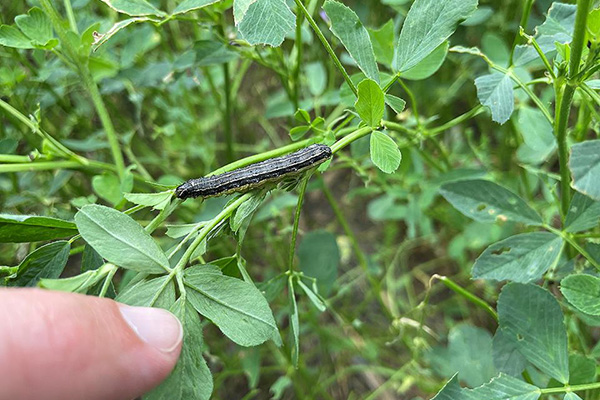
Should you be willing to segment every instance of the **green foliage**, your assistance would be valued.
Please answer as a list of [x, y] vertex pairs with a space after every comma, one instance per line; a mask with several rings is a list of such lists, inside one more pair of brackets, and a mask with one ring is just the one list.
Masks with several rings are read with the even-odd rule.
[[119, 266], [139, 272], [154, 273], [159, 273], [170, 270], [168, 260], [160, 248], [135, 220], [113, 209], [97, 205], [86, 205], [79, 210], [75, 216], [75, 221], [82, 237], [105, 259]]
[[564, 317], [557, 300], [546, 290], [531, 284], [526, 285], [515, 283], [509, 283], [503, 289], [498, 300], [499, 327], [506, 336], [515, 343], [520, 353], [530, 362], [548, 375], [565, 384], [569, 382], [569, 372], [566, 328], [564, 324]]
[[[185, 330], [181, 358], [171, 375], [144, 399], [274, 398], [364, 398], [569, 400], [598, 398], [596, 328], [600, 323], [600, 95], [600, 16], [597, 1], [562, 2], [447, 0], [325, 0], [178, 0], [174, 2], [107, 0], [95, 3], [41, 0], [31, 9], [26, 1], [0, 6], [0, 211], [0, 286], [29, 286], [108, 297], [130, 305], [166, 308], [178, 316]], [[316, 169], [298, 171], [284, 181], [268, 167], [242, 181], [267, 180], [265, 188], [213, 198], [178, 200], [175, 188], [186, 179], [225, 173], [225, 180], [239, 177], [239, 168], [294, 152], [315, 143], [329, 145], [333, 158]]]

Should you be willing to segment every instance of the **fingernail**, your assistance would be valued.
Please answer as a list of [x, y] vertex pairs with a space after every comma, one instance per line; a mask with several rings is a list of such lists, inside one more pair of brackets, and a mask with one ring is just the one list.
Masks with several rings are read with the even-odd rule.
[[173, 314], [163, 309], [146, 307], [133, 307], [119, 304], [120, 310], [124, 319], [140, 339], [163, 352], [168, 353], [174, 350], [181, 343], [183, 336], [183, 330], [180, 322]]

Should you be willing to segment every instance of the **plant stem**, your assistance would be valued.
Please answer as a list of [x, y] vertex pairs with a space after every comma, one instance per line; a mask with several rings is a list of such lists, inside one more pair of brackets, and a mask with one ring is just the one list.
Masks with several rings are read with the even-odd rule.
[[334, 154], [348, 145], [354, 141], [372, 132], [372, 127], [363, 127], [344, 137], [337, 141], [331, 146], [332, 152]]
[[582, 55], [585, 42], [587, 22], [590, 6], [593, 0], [577, 0], [577, 8], [573, 38], [571, 45], [569, 65], [569, 79], [570, 83], [574, 83], [573, 81], [578, 74]]
[[569, 65], [569, 71], [567, 80], [561, 79], [555, 82], [555, 95], [556, 99], [555, 108], [555, 112], [557, 120], [554, 126], [554, 131], [558, 144], [559, 165], [561, 178], [561, 199], [561, 214], [563, 223], [569, 208], [571, 191], [570, 186], [570, 173], [568, 167], [569, 148], [567, 142], [567, 127], [573, 99], [577, 83], [575, 80], [579, 72], [579, 67], [583, 50], [586, 31], [587, 18], [591, 0], [578, 0], [573, 39], [571, 46]]
[[567, 142], [567, 128], [570, 111], [571, 101], [572, 103], [575, 88], [567, 84], [562, 91], [560, 87], [561, 83], [557, 81], [556, 94], [556, 122], [554, 126], [554, 133], [556, 137], [558, 145], [559, 170], [561, 178], [560, 186], [561, 190], [560, 195], [560, 209], [563, 222], [567, 214], [570, 203], [570, 183], [571, 179], [568, 164], [569, 150]]
[[486, 302], [465, 289], [461, 287], [447, 277], [445, 276], [441, 276], [436, 274], [431, 278], [436, 278], [440, 280], [444, 285], [456, 293], [466, 298], [470, 302], [483, 309], [498, 323], [498, 316], [495, 310]]
[[80, 55], [78, 49], [73, 48], [68, 38], [67, 32], [63, 26], [61, 18], [49, 0], [39, 0], [42, 7], [51, 20], [53, 27], [60, 39], [61, 47], [67, 54], [71, 62], [74, 63], [86, 89], [90, 95], [106, 134], [119, 178], [122, 182], [125, 176], [125, 166], [123, 156], [121, 152], [116, 132], [96, 84], [93, 79], [87, 63], [87, 55], [84, 60]]
[[421, 129], [421, 123], [419, 117], [418, 109], [416, 99], [413, 93], [403, 81], [404, 80], [398, 79], [398, 81], [404, 90], [407, 94], [411, 103], [412, 112], [414, 116], [417, 125], [417, 129]]
[[337, 68], [343, 76], [346, 82], [356, 97], [358, 97], [358, 91], [356, 87], [348, 74], [333, 50], [322, 32], [310, 14], [300, 0], [295, 0], [295, 2], [300, 11], [303, 13], [309, 23], [317, 36], [318, 37]]
[[299, 195], [296, 207], [294, 218], [292, 234], [289, 252], [288, 265], [288, 271], [294, 271], [294, 259], [297, 237], [299, 223], [301, 211], [310, 174], [307, 174], [301, 181], [298, 191], [299, 191]]
[[[525, 4], [524, 4], [520, 22], [520, 27], [526, 29], [530, 14], [534, 1], [535, 0], [526, 0]], [[514, 39], [513, 44], [511, 50], [509, 61], [509, 65], [513, 65], [513, 60], [514, 52], [516, 47], [519, 43], [521, 35], [517, 33]]]
[[70, 29], [74, 32], [78, 34], [78, 30], [76, 21], [74, 15], [71, 3], [71, 0], [64, 0], [63, 3], [66, 11], [68, 22], [69, 20]]
[[545, 394], [564, 393], [581, 391], [588, 390], [596, 389], [600, 388], [600, 382], [591, 383], [578, 385], [569, 385], [562, 387], [539, 389], [541, 394]]
[[231, 119], [231, 84], [229, 68], [229, 63], [224, 63], [223, 66], [225, 101], [223, 118], [224, 126], [224, 130], [226, 146], [226, 158], [227, 162], [232, 162], [234, 159], [233, 143], [233, 139]]
[[426, 135], [434, 135], [438, 133], [449, 129], [461, 123], [474, 117], [484, 111], [484, 107], [480, 104], [463, 114], [458, 116], [447, 122], [437, 127], [432, 128], [427, 130]]
[[181, 258], [171, 273], [172, 276], [183, 270], [190, 259], [195, 250], [215, 227], [219, 225], [224, 220], [230, 216], [242, 203], [249, 199], [253, 195], [250, 193], [246, 193], [236, 199], [222, 210], [222, 211], [204, 226], [196, 238], [186, 250]]
[[42, 138], [47, 140], [54, 148], [57, 152], [68, 158], [76, 160], [82, 164], [86, 165], [90, 162], [86, 158], [78, 155], [63, 145], [59, 141], [43, 130], [36, 124], [35, 124], [21, 112], [0, 98], [0, 108], [5, 110], [9, 114], [17, 119]]
[[547, 225], [542, 225], [542, 227], [558, 236], [562, 238], [568, 243], [576, 250], [591, 264], [600, 272], [600, 262], [596, 261], [594, 257], [581, 246], [578, 243], [572, 235], [566, 232], [556, 229], [551, 226]]
[[299, 101], [301, 86], [300, 77], [303, 55], [302, 30], [302, 26], [304, 18], [302, 13], [298, 13], [296, 20], [296, 34], [295, 38], [296, 56], [296, 64], [293, 72], [294, 78], [293, 102], [295, 111], [299, 108]]

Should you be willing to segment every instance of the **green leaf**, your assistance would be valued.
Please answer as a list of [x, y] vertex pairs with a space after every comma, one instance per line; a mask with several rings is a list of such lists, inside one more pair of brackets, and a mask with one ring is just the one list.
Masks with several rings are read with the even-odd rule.
[[58, 278], [64, 269], [68, 260], [70, 248], [70, 243], [66, 241], [57, 241], [40, 247], [26, 256], [20, 264], [14, 277], [10, 277], [7, 282], [8, 286], [30, 287], [37, 285], [38, 281], [43, 278]]
[[331, 21], [331, 30], [334, 34], [342, 43], [353, 59], [368, 78], [379, 84], [379, 72], [369, 34], [367, 30], [362, 24], [355, 12], [343, 4], [333, 0], [326, 0], [323, 6], [323, 8]]
[[264, 200], [266, 196], [267, 192], [263, 190], [257, 192], [251, 197], [239, 206], [236, 211], [234, 215], [230, 220], [230, 224], [231, 228], [234, 232], [237, 232], [244, 222], [253, 215], [257, 208], [261, 205]]
[[509, 339], [516, 343], [519, 350], [527, 360], [543, 372], [565, 384], [569, 381], [568, 357], [566, 328], [564, 324], [564, 317], [559, 304], [555, 297], [543, 288], [532, 284], [509, 283], [505, 285], [499, 297], [497, 307], [499, 318], [499, 326]]
[[222, 275], [220, 268], [210, 265], [202, 265], [186, 269], [184, 276], [184, 282], [187, 288], [188, 299], [197, 311], [217, 325], [222, 332], [233, 341], [242, 346], [256, 346], [272, 338], [276, 343], [280, 342], [279, 332], [268, 304], [261, 292], [253, 285], [238, 279]]
[[27, 15], [20, 15], [15, 18], [15, 23], [24, 34], [36, 44], [40, 46], [45, 46], [49, 41], [53, 39], [52, 27], [49, 19], [43, 11], [36, 7], [34, 7], [28, 11]]
[[161, 16], [166, 16], [166, 14], [158, 9], [152, 4], [145, 0], [100, 0], [103, 2], [115, 11], [132, 16], [146, 16], [150, 15]]
[[400, 98], [390, 94], [385, 94], [385, 103], [393, 109], [393, 111], [399, 114], [404, 110], [406, 103], [406, 101]]
[[539, 109], [524, 106], [519, 109], [519, 128], [523, 137], [525, 144], [534, 150], [548, 155], [557, 147], [555, 138], [553, 134], [553, 128], [549, 121], [545, 118], [543, 114]]
[[597, 201], [600, 201], [600, 140], [590, 140], [575, 144], [571, 148], [571, 155], [569, 164], [573, 179], [573, 187], [578, 191], [588, 196]]
[[7, 25], [0, 25], [0, 45], [8, 47], [23, 49], [31, 49], [35, 48], [30, 39], [26, 36], [19, 30], [13, 26]]
[[469, 386], [477, 386], [486, 383], [497, 373], [493, 364], [492, 355], [492, 337], [486, 330], [465, 324], [460, 324], [453, 327], [450, 331], [448, 337], [448, 344], [447, 348], [439, 347], [433, 348], [427, 357], [436, 371], [439, 371], [442, 376], [451, 376], [457, 373], [460, 380], [464, 382]]
[[404, 72], [409, 70], [430, 54], [452, 35], [460, 21], [466, 19], [477, 7], [478, 0], [416, 0], [411, 7], [405, 20], [400, 35], [396, 49], [396, 56], [394, 60], [394, 70], [398, 72]]
[[370, 38], [376, 60], [380, 63], [391, 68], [393, 62], [395, 38], [394, 35], [394, 21], [391, 19], [378, 29], [367, 28]]
[[132, 306], [155, 307], [169, 309], [175, 302], [175, 285], [171, 276], [162, 276], [148, 280], [142, 280], [135, 283], [119, 293], [115, 300]]
[[358, 98], [355, 103], [355, 107], [357, 112], [361, 118], [367, 125], [375, 128], [379, 126], [384, 114], [385, 105], [383, 92], [379, 86], [374, 80], [366, 79], [358, 84]]
[[477, 90], [477, 95], [481, 104], [490, 108], [492, 115], [492, 120], [503, 125], [510, 117], [514, 109], [514, 97], [513, 84], [510, 76], [499, 72], [493, 72], [492, 74], [481, 76], [475, 79], [475, 83]]
[[236, 13], [236, 26], [237, 26], [242, 38], [252, 45], [264, 44], [276, 47], [280, 46], [286, 35], [292, 31], [295, 27], [296, 16], [288, 7], [285, 0], [256, 0], [246, 7], [246, 11]]
[[587, 29], [591, 36], [595, 38], [596, 42], [600, 40], [600, 8], [595, 8], [588, 14]]
[[446, 59], [449, 47], [449, 42], [447, 40], [441, 44], [426, 57], [413, 67], [401, 74], [402, 79], [413, 80], [423, 80], [433, 75], [439, 69]]
[[582, 274], [583, 275], [572, 275], [568, 276], [562, 280], [560, 290], [565, 297], [575, 308], [584, 313], [597, 316], [600, 316], [600, 278], [594, 276]]
[[548, 232], [534, 232], [515, 235], [489, 246], [476, 261], [473, 267], [472, 274], [474, 279], [508, 280], [517, 282], [526, 283], [540, 279], [545, 272], [556, 264], [562, 248], [563, 242], [562, 238]]
[[[327, 72], [323, 63], [319, 61], [305, 64], [305, 70], [307, 82], [310, 93], [314, 96], [321, 96], [327, 87]], [[303, 122], [310, 123], [310, 117]], [[301, 110], [305, 112], [305, 110]]]
[[541, 393], [540, 389], [519, 379], [507, 375], [501, 374], [498, 377], [493, 379], [488, 383], [473, 389], [467, 389], [463, 391], [464, 396], [463, 400], [536, 400], [540, 397]]
[[170, 310], [181, 322], [184, 333], [182, 350], [176, 366], [167, 379], [151, 392], [144, 396], [144, 400], [209, 400], [213, 390], [213, 382], [211, 373], [203, 357], [203, 339], [202, 326], [199, 316], [189, 302], [185, 302], [181, 297], [173, 304]]
[[516, 342], [507, 337], [505, 333], [500, 329], [497, 329], [493, 339], [492, 348], [493, 346], [493, 362], [495, 367], [498, 371], [515, 377], [520, 376], [528, 364], [526, 359], [518, 350]]
[[463, 392], [464, 391], [459, 384], [457, 374], [455, 374], [436, 395], [431, 400], [464, 400]]
[[116, 268], [113, 264], [106, 264], [98, 269], [88, 271], [72, 277], [60, 279], [43, 278], [38, 282], [38, 286], [47, 289], [75, 293], [79, 293], [86, 294], [91, 287], [100, 282], [107, 276], [109, 272]]
[[301, 279], [298, 279], [297, 283], [302, 289], [308, 297], [312, 303], [318, 310], [322, 312], [326, 310], [326, 306], [321, 299], [316, 293], [303, 283]]
[[88, 243], [105, 259], [121, 267], [139, 272], [154, 273], [163, 273], [169, 270], [169, 262], [164, 253], [147, 232], [135, 221], [130, 217], [113, 209], [98, 205], [85, 205], [75, 216], [75, 221], [84, 240]]
[[330, 291], [337, 277], [340, 258], [340, 252], [334, 235], [329, 232], [322, 230], [318, 230], [306, 234], [299, 245], [297, 250], [299, 261], [300, 270], [306, 275], [317, 279], [318, 288], [320, 293], [326, 296]]
[[542, 219], [534, 210], [529, 207], [525, 201], [507, 189], [495, 183], [489, 181], [476, 179], [478, 180], [465, 180], [448, 183], [442, 186], [439, 193], [458, 210], [467, 216], [477, 221], [484, 222], [509, 221], [520, 222], [529, 225], [542, 225]]
[[18, 243], [43, 241], [73, 236], [77, 234], [77, 226], [72, 222], [50, 217], [42, 217], [27, 215], [20, 215], [0, 214], [0, 243]]
[[199, 9], [218, 2], [219, 0], [182, 0], [173, 11], [172, 15], [182, 14], [190, 11]]
[[395, 141], [382, 131], [372, 131], [370, 139], [370, 157], [374, 164], [383, 172], [390, 174], [396, 171], [401, 163], [402, 155]]
[[290, 137], [293, 141], [297, 141], [299, 140], [307, 134], [311, 129], [311, 127], [306, 125], [300, 125], [302, 126], [297, 126], [291, 129], [289, 133]]
[[119, 179], [116, 175], [112, 174], [104, 174], [102, 175], [97, 175], [92, 178], [92, 187], [95, 193], [101, 198], [114, 205], [120, 203], [123, 199], [123, 194], [121, 190], [121, 184]]
[[170, 190], [166, 191], [157, 193], [124, 193], [124, 197], [130, 202], [136, 204], [151, 207], [156, 210], [162, 210], [169, 204], [170, 200], [174, 193]]
[[289, 306], [290, 309], [289, 314], [291, 330], [290, 329], [291, 349], [291, 353], [292, 365], [296, 368], [298, 367], [299, 347], [299, 329], [300, 331], [299, 322], [298, 309], [295, 294], [293, 278], [290, 276], [288, 279], [288, 284]]
[[569, 357], [570, 385], [578, 385], [592, 383], [596, 382], [596, 364], [595, 360], [580, 354], [571, 354]]
[[576, 192], [573, 197], [565, 220], [565, 231], [572, 233], [582, 232], [598, 225], [600, 216], [600, 202], [592, 200], [592, 199], [578, 192]]
[[563, 400], [582, 400], [576, 393], [572, 392], [567, 392], [563, 398]]
[[117, 33], [132, 24], [149, 21], [158, 22], [158, 20], [150, 17], [135, 17], [124, 20], [118, 22], [113, 25], [106, 33], [102, 34], [96, 33], [92, 46], [92, 50], [95, 51]]

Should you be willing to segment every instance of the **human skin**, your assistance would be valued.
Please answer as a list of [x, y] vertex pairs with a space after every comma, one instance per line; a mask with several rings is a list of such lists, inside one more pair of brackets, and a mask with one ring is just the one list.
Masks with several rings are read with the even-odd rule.
[[0, 289], [0, 400], [19, 400], [44, 399], [129, 400], [146, 393], [166, 378], [175, 365], [180, 354], [183, 332], [179, 322], [169, 311], [153, 308], [127, 306], [109, 299], [37, 289], [5, 289]]

